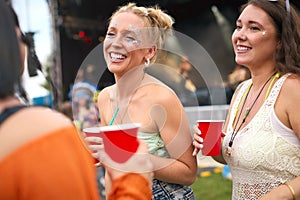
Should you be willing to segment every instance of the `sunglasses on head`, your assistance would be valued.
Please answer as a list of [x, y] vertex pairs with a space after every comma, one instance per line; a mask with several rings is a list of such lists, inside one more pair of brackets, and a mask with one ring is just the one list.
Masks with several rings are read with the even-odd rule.
[[[286, 2], [286, 8], [288, 17], [290, 18], [290, 4], [289, 0], [284, 1]], [[268, 1], [272, 2], [276, 2], [279, 0], [268, 0]]]

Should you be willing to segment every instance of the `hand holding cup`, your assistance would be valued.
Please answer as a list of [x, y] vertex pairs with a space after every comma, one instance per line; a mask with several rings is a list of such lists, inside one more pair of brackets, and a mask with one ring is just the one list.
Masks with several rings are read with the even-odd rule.
[[199, 152], [202, 148], [203, 150], [203, 138], [201, 137], [201, 133], [202, 135], [200, 128], [199, 130], [198, 125], [194, 125], [193, 127], [194, 133], [193, 138], [194, 138], [193, 142], [193, 146], [195, 147], [193, 152], [193, 156], [196, 156]]
[[122, 163], [126, 161], [137, 151], [139, 143], [137, 137], [138, 130], [141, 124], [137, 123], [129, 123], [127, 124], [113, 125], [109, 126], [95, 127], [91, 127], [83, 129], [83, 131], [87, 137], [86, 136], [86, 141], [88, 141], [90, 149], [91, 149], [94, 157], [97, 157], [97, 150], [101, 149], [103, 148], [102, 144], [104, 145], [104, 149], [107, 154], [116, 162]]
[[87, 143], [89, 148], [91, 151], [92, 155], [95, 159], [99, 160], [99, 150], [102, 150], [104, 147], [103, 143], [103, 139], [101, 137], [93, 136], [85, 136], [84, 139]]
[[148, 144], [143, 141], [139, 140], [139, 146], [136, 153], [133, 154], [127, 161], [122, 163], [116, 162], [102, 149], [99, 152], [99, 158], [107, 171], [111, 179], [114, 180], [121, 176], [126, 174], [129, 173], [137, 173], [143, 175], [149, 182], [151, 184], [153, 176], [153, 164], [151, 160], [150, 156], [148, 153]]
[[198, 120], [197, 123], [197, 127], [194, 128], [195, 132], [193, 145], [195, 146], [195, 151], [194, 149], [193, 155], [197, 155], [197, 154], [201, 149], [202, 155], [209, 156], [216, 156], [220, 155], [221, 151], [221, 145], [222, 129], [224, 121], [225, 120]]

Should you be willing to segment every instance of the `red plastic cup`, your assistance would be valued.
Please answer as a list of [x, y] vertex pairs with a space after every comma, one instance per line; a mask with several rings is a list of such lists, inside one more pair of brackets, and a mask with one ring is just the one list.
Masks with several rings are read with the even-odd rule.
[[203, 143], [202, 155], [209, 156], [216, 156], [220, 155], [221, 151], [221, 143], [222, 129], [224, 121], [225, 120], [198, 120], [197, 123], [198, 127], [202, 133], [201, 136], [203, 139], [204, 140]]
[[111, 126], [93, 127], [83, 129], [87, 137], [92, 136], [100, 137], [103, 139], [104, 149], [110, 158], [116, 162], [121, 163], [125, 162], [137, 151], [139, 144], [137, 137], [138, 130], [141, 124], [135, 123], [127, 123], [129, 124], [113, 125]]

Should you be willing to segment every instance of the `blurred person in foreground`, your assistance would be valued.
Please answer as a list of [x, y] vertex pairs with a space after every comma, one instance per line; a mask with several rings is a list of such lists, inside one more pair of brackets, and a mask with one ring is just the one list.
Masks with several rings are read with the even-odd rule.
[[[15, 95], [22, 87], [21, 78], [22, 68], [19, 42], [20, 38], [16, 31], [12, 13], [9, 6], [2, 0], [0, 0], [0, 41], [1, 45], [0, 54], [0, 144], [0, 195], [1, 199], [73, 199], [84, 200], [99, 199], [95, 177], [96, 177], [93, 159], [85, 143], [78, 132], [72, 121], [62, 114], [49, 108], [26, 106]], [[104, 164], [107, 162], [112, 167], [107, 169], [113, 181], [113, 194], [107, 199], [118, 199], [128, 197], [127, 199], [147, 199], [151, 198], [151, 191], [150, 186], [152, 165], [150, 159], [142, 155], [147, 151], [147, 145], [140, 145], [139, 154], [135, 155], [128, 162], [121, 166], [117, 166], [119, 170], [112, 169], [116, 165], [107, 158], [104, 152], [101, 148], [99, 152]], [[133, 164], [136, 166], [141, 166], [147, 170], [137, 172], [140, 174], [131, 173], [127, 169], [131, 169]], [[136, 186], [133, 184], [137, 180]]]
[[[222, 163], [229, 165], [232, 175], [233, 184], [232, 199], [291, 200], [300, 199], [300, 109], [299, 105], [300, 95], [298, 91], [300, 87], [300, 19], [294, 8], [286, 1], [251, 0], [242, 7], [242, 11], [236, 22], [236, 28], [232, 36], [232, 41], [235, 52], [235, 61], [249, 69], [251, 73], [251, 79], [242, 82], [238, 87], [232, 99], [229, 112], [223, 129], [225, 136], [223, 140], [221, 156], [213, 158]], [[196, 129], [194, 136], [194, 156], [203, 146], [200, 131]]]
[[[24, 73], [25, 69], [25, 62], [27, 54], [27, 46], [28, 42], [20, 27], [20, 26], [17, 14], [16, 13], [12, 6], [9, 6], [9, 9], [12, 15], [12, 17], [15, 27], [16, 35], [17, 35], [20, 52], [21, 60], [21, 65], [20, 69], [21, 71], [21, 75]], [[25, 89], [21, 88], [20, 87], [19, 91], [15, 91], [18, 93], [14, 94], [25, 104], [28, 104], [29, 102]]]
[[[124, 124], [125, 123], [140, 123], [138, 138], [148, 143], [149, 147], [149, 152], [154, 165], [154, 178], [152, 186], [152, 190], [153, 194], [152, 199], [195, 199], [193, 191], [189, 186], [196, 180], [197, 166], [197, 162], [196, 158], [192, 156], [193, 149], [192, 142], [192, 136], [187, 116], [180, 101], [174, 92], [168, 87], [160, 81], [145, 73], [144, 68], [155, 61], [156, 54], [158, 49], [162, 48], [165, 37], [172, 31], [173, 19], [167, 14], [157, 7], [138, 7], [133, 2], [119, 8], [110, 18], [109, 25], [103, 47], [104, 55], [108, 68], [114, 75], [117, 84], [104, 88], [100, 93], [98, 99], [98, 106], [100, 114], [101, 126]], [[107, 179], [106, 189], [109, 193], [109, 179]]]

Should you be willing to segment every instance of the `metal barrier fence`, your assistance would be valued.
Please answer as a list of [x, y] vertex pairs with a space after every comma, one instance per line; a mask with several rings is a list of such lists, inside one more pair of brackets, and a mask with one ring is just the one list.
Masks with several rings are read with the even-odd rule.
[[191, 127], [195, 125], [197, 120], [225, 120], [226, 118], [227, 112], [228, 114], [229, 105], [214, 105], [210, 106], [201, 106], [189, 107], [185, 107], [185, 110], [188, 116], [188, 117], [190, 124]]

